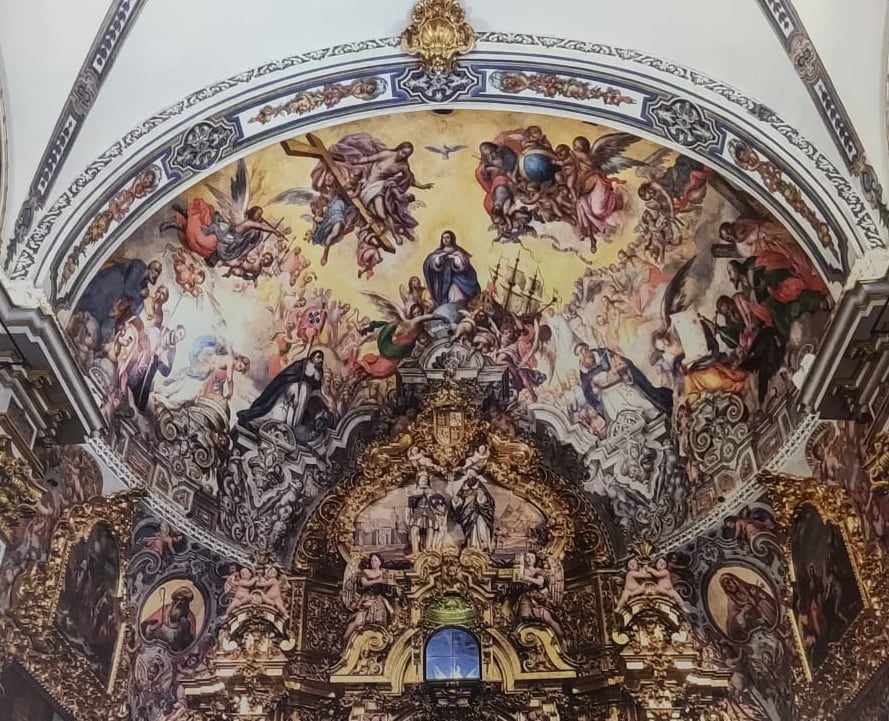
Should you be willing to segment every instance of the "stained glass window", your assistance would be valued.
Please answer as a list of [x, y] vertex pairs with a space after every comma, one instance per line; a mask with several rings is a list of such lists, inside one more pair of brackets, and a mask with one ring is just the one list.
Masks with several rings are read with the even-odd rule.
[[480, 679], [480, 651], [479, 642], [471, 633], [459, 628], [444, 628], [432, 635], [426, 644], [425, 665], [425, 678], [430, 681], [445, 680]]

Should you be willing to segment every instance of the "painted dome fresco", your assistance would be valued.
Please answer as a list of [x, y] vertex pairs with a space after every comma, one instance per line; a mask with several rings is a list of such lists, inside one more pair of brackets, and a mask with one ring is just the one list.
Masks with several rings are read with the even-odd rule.
[[[458, 110], [377, 116], [275, 143], [219, 170], [166, 203], [127, 238], [71, 297], [66, 329], [82, 369], [93, 383], [112, 431], [111, 444], [137, 476], [215, 534], [247, 547], [288, 555], [305, 510], [333, 476], [349, 473], [361, 448], [373, 438], [394, 438], [416, 414], [418, 379], [474, 383], [481, 420], [505, 434], [548, 437], [613, 529], [616, 543], [639, 535], [664, 541], [744, 492], [755, 472], [766, 465], [783, 441], [771, 417], [792, 413], [787, 402], [801, 359], [814, 349], [831, 304], [826, 285], [796, 240], [758, 201], [701, 163], [636, 136], [578, 120], [513, 112]], [[544, 522], [539, 509], [515, 507], [515, 516], [526, 530]], [[111, 217], [133, 201], [123, 193], [103, 212]], [[247, 443], [253, 456], [230, 453], [233, 445]]]

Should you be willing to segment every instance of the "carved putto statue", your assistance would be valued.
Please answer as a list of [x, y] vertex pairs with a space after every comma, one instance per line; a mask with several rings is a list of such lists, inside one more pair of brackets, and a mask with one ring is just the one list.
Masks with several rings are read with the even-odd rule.
[[674, 587], [666, 559], [659, 557], [652, 567], [649, 558], [644, 556], [628, 559], [623, 590], [615, 607], [616, 612], [622, 611], [632, 599], [644, 596], [658, 596], [671, 600], [681, 608], [685, 608], [685, 603]]
[[233, 594], [228, 607], [228, 614], [241, 607], [252, 604], [270, 606], [285, 616], [289, 615], [285, 600], [286, 586], [286, 580], [281, 577], [277, 567], [269, 566], [264, 570], [255, 572], [246, 566], [239, 569], [234, 567], [225, 582], [224, 591]]

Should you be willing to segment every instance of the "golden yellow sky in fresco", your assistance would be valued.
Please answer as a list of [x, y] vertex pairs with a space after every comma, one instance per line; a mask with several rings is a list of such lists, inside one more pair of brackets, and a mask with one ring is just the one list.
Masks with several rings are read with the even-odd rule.
[[[302, 216], [308, 213], [308, 207], [284, 204], [264, 205], [276, 194], [289, 187], [311, 188], [309, 175], [315, 160], [287, 156], [277, 143], [246, 158], [251, 174], [264, 173], [262, 193], [250, 201], [265, 206], [265, 215], [274, 222], [282, 218], [293, 231], [291, 235], [309, 259], [321, 285], [332, 288], [336, 298], [365, 307], [367, 302], [360, 293], [370, 290], [396, 298], [399, 284], [405, 283], [410, 275], [422, 275], [422, 260], [438, 244], [441, 231], [453, 228], [461, 245], [472, 253], [482, 284], [500, 257], [513, 262], [521, 246], [491, 242], [496, 233], [489, 229], [491, 222], [483, 206], [484, 193], [475, 179], [479, 143], [492, 140], [502, 132], [539, 123], [554, 146], [560, 143], [570, 144], [575, 136], [585, 134], [591, 141], [612, 130], [575, 120], [521, 113], [468, 110], [445, 115], [427, 111], [377, 117], [320, 130], [315, 133], [328, 147], [347, 134], [361, 132], [373, 135], [392, 147], [405, 140], [415, 143], [411, 165], [419, 182], [434, 182], [434, 189], [413, 191], [425, 207], [414, 207], [411, 212], [418, 221], [417, 241], [398, 247], [395, 255], [386, 253], [371, 280], [358, 280], [355, 253], [357, 242], [354, 233], [332, 249], [327, 267], [320, 268], [322, 248], [303, 241], [313, 224]], [[556, 251], [552, 239], [527, 237], [522, 242], [542, 270], [547, 296], [555, 289], [564, 300], [570, 297], [575, 282], [586, 266], [574, 253]], [[561, 245], [574, 247], [595, 265], [615, 263], [618, 249], [631, 240], [638, 213], [627, 212], [625, 225], [612, 243], [600, 242], [596, 256], [589, 255], [588, 244], [578, 242], [568, 224], [549, 224], [545, 233], [558, 233]], [[660, 147], [645, 140], [632, 145], [625, 155], [642, 159]], [[635, 190], [643, 180], [630, 169], [619, 176], [627, 182], [631, 203], [639, 203]], [[235, 166], [230, 166], [207, 181], [226, 191]], [[467, 145], [447, 159], [425, 149], [426, 145], [439, 146]], [[215, 205], [210, 193], [199, 185], [185, 195], [199, 194]], [[522, 266], [534, 270], [526, 253], [523, 257]]]

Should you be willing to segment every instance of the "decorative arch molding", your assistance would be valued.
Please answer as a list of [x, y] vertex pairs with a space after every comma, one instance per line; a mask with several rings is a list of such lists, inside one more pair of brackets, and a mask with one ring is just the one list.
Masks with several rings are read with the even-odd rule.
[[[107, 257], [139, 222], [187, 186], [246, 153], [286, 137], [361, 117], [435, 107], [528, 110], [592, 120], [652, 139], [712, 166], [763, 201], [790, 228], [828, 279], [843, 280], [855, 258], [885, 242], [847, 174], [837, 169], [817, 148], [766, 107], [734, 89], [696, 71], [640, 52], [603, 45], [520, 34], [480, 33], [478, 46], [448, 75], [428, 76], [398, 49], [399, 38], [372, 40], [301, 54], [270, 63], [204, 88], [157, 114], [116, 142], [81, 174], [40, 219], [23, 243], [9, 243], [3, 265], [12, 279], [26, 279], [46, 289], [55, 306], [65, 308], [77, 299], [91, 269]], [[357, 80], [372, 79], [380, 85], [361, 94], [342, 92]], [[108, 209], [111, 199], [130, 192], [124, 211]], [[738, 148], [752, 151], [739, 159]]]
[[8, 141], [4, 94], [2, 84], [0, 82], [0, 231], [2, 231], [5, 217], [8, 189], [9, 163]]

